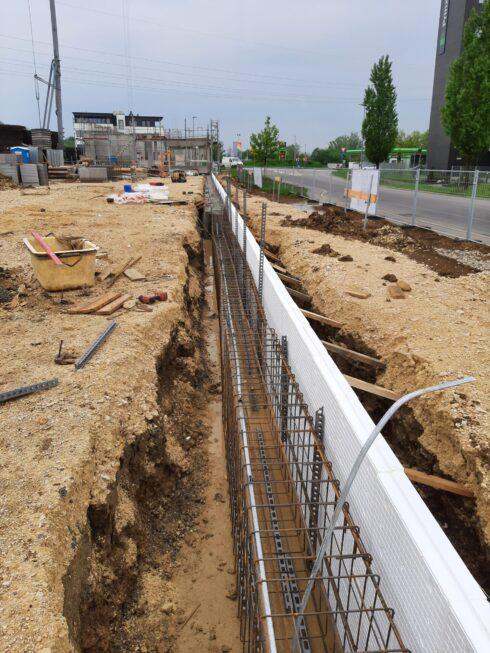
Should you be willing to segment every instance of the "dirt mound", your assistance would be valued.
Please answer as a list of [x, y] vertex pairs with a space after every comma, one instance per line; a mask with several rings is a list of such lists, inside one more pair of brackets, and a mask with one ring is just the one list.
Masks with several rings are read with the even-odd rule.
[[335, 257], [339, 256], [339, 253], [332, 248], [328, 243], [325, 243], [318, 248], [312, 251], [312, 253], [321, 255], [325, 255], [333, 257]]
[[14, 188], [17, 188], [17, 185], [11, 178], [0, 173], [0, 190], [6, 190]]
[[[480, 271], [480, 267], [462, 261], [460, 256], [451, 256], [454, 251], [470, 253], [480, 261], [490, 261], [490, 247], [473, 243], [457, 241], [425, 229], [400, 227], [382, 219], [369, 219], [367, 229], [363, 229], [363, 216], [355, 212], [330, 205], [323, 205], [315, 210], [306, 217], [298, 219], [286, 218], [281, 222], [281, 226], [309, 228], [373, 244], [403, 253], [417, 262], [423, 263], [442, 276], [455, 278]], [[467, 255], [465, 260], [473, 261]]]

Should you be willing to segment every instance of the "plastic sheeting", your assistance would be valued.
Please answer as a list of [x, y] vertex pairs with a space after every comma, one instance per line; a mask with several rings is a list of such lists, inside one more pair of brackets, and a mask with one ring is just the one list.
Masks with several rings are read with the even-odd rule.
[[[405, 644], [414, 653], [463, 653], [488, 651], [490, 639], [490, 608], [482, 591], [406, 476], [401, 465], [382, 436], [379, 436], [363, 463], [352, 489], [349, 499], [351, 514], [361, 530], [361, 536], [367, 548], [373, 554], [373, 570], [380, 575], [382, 591], [389, 605], [395, 609], [395, 620]], [[369, 416], [267, 260], [264, 261], [263, 305], [269, 324], [281, 336], [287, 336], [289, 362], [310, 409], [310, 415], [323, 406], [325, 414], [324, 447], [342, 487], [362, 445], [375, 425]], [[259, 248], [252, 234], [247, 230], [247, 260], [258, 286]], [[232, 227], [241, 245], [243, 241], [243, 222], [237, 210], [232, 206]], [[224, 200], [227, 194], [213, 175], [214, 182]]]

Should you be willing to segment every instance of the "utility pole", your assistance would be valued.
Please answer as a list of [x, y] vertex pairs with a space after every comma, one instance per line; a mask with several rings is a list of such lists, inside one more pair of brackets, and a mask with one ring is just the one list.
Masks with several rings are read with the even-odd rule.
[[192, 116], [192, 136], [194, 139], [195, 135], [195, 119], [198, 117], [196, 116]]
[[64, 132], [63, 128], [62, 107], [61, 84], [61, 74], [59, 52], [58, 36], [56, 15], [55, 0], [50, 0], [51, 24], [52, 28], [54, 73], [55, 95], [58, 135], [58, 149], [63, 150]]

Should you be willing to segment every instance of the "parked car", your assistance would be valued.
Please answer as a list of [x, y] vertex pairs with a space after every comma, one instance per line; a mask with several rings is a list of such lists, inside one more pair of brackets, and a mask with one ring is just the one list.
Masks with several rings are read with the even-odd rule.
[[226, 168], [230, 168], [238, 166], [243, 166], [243, 163], [241, 159], [237, 157], [229, 156], [230, 157], [226, 156], [222, 158], [222, 166]]

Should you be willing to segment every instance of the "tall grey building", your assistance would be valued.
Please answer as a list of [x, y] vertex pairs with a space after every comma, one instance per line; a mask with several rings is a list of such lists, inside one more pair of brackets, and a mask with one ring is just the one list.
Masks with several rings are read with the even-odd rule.
[[462, 161], [458, 153], [452, 145], [442, 126], [441, 119], [441, 110], [445, 102], [445, 93], [450, 65], [461, 53], [464, 27], [471, 10], [475, 8], [479, 10], [484, 0], [441, 0], [441, 7], [436, 52], [435, 69], [432, 100], [429, 131], [427, 163], [428, 167], [435, 169], [449, 169], [454, 165], [461, 165]]

